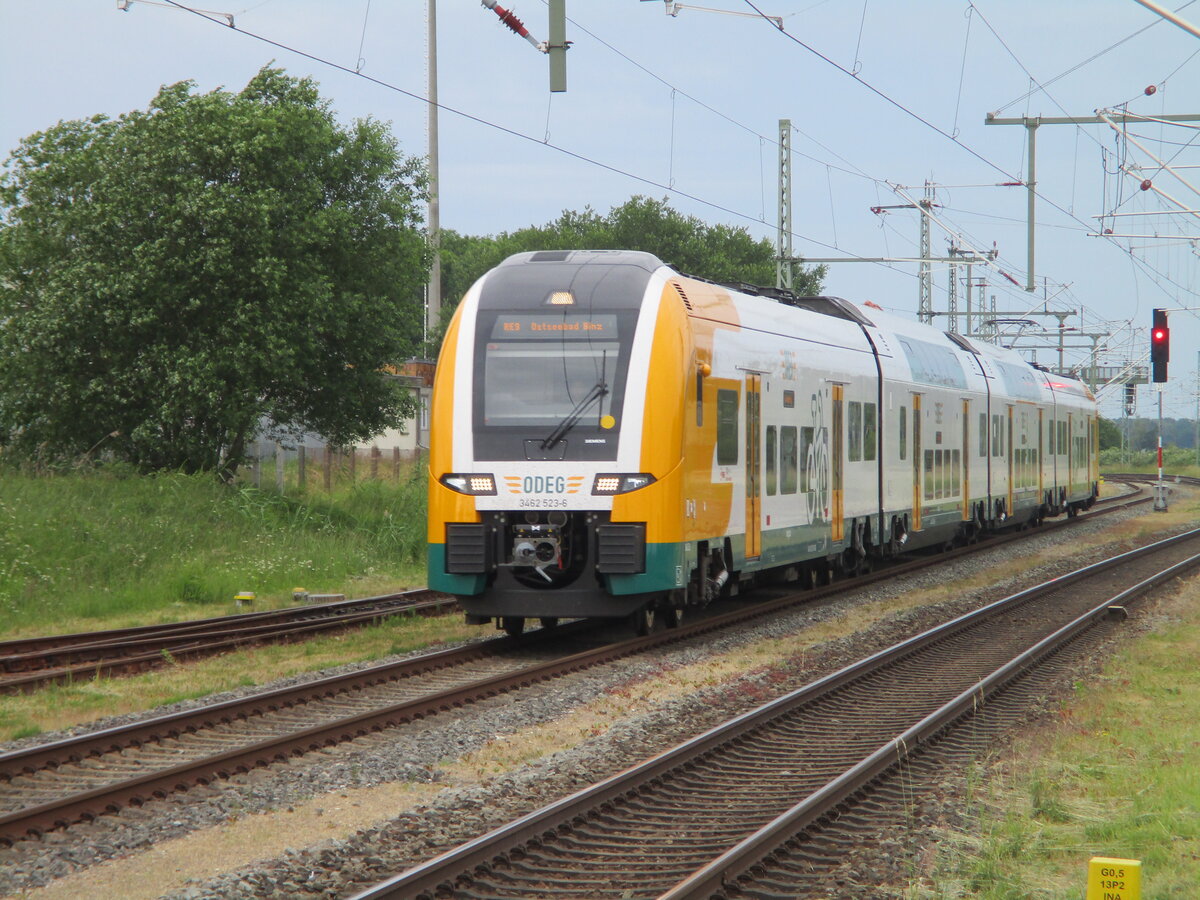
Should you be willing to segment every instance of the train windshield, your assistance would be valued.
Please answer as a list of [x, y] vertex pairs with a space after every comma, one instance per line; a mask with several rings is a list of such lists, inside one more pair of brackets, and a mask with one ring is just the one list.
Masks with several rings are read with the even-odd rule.
[[482, 423], [483, 427], [521, 427], [531, 437], [541, 429], [548, 433], [562, 423], [592, 394], [593, 398], [581, 412], [580, 427], [594, 426], [605, 416], [617, 417], [627, 344], [621, 340], [621, 317], [616, 314], [497, 315], [484, 346], [481, 375]]

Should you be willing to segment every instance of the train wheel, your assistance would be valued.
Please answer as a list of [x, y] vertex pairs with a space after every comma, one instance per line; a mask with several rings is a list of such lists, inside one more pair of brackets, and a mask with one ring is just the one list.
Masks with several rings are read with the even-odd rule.
[[524, 630], [525, 621], [524, 617], [514, 616], [502, 617], [501, 623], [501, 627], [510, 637], [517, 638], [521, 636]]
[[861, 560], [856, 550], [852, 548], [847, 548], [843, 553], [838, 564], [843, 575], [850, 578], [857, 577]]
[[638, 636], [646, 636], [653, 632], [657, 623], [657, 615], [655, 609], [649, 604], [631, 614], [631, 623], [634, 630]]
[[831, 585], [832, 581], [832, 566], [826, 561], [820, 561], [813, 564], [816, 566], [815, 580], [817, 587], [823, 587]]
[[663, 615], [666, 628], [679, 628], [683, 624], [684, 618], [684, 609], [681, 607], [671, 607], [664, 611]]
[[551, 629], [557, 627], [559, 620], [557, 617], [542, 617], [539, 621], [542, 628], [547, 629]]

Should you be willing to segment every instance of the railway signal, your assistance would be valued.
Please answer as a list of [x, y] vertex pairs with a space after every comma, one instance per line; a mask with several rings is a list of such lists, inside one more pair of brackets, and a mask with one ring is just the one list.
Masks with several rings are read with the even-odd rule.
[[1169, 356], [1169, 328], [1167, 322], [1167, 313], [1165, 309], [1157, 308], [1153, 310], [1153, 319], [1151, 333], [1151, 348], [1152, 382], [1157, 383], [1163, 383], [1167, 381], [1167, 376]]

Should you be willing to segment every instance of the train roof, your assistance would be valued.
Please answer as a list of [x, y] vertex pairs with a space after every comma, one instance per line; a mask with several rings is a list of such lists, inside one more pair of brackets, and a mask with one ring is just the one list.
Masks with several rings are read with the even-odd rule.
[[505, 268], [552, 263], [586, 267], [629, 266], [651, 273], [665, 267], [672, 269], [682, 276], [716, 285], [739, 293], [763, 298], [796, 308], [870, 327], [885, 329], [896, 334], [930, 337], [938, 335], [968, 353], [1014, 365], [1026, 366], [1041, 372], [1041, 378], [1053, 390], [1090, 396], [1090, 391], [1080, 380], [1071, 376], [1050, 372], [1044, 367], [1024, 359], [1015, 350], [976, 340], [951, 332], [942, 332], [931, 327], [885, 311], [872, 303], [857, 304], [835, 296], [802, 296], [785, 289], [760, 286], [742, 282], [721, 282], [685, 273], [664, 263], [658, 256], [644, 251], [567, 249], [523, 252], [507, 257], [497, 268]]
[[624, 250], [545, 250], [519, 253], [510, 256], [500, 263], [498, 267], [504, 267], [544, 263], [563, 263], [582, 266], [589, 265], [612, 265], [635, 266], [651, 273], [665, 265], [656, 255], [647, 252]]

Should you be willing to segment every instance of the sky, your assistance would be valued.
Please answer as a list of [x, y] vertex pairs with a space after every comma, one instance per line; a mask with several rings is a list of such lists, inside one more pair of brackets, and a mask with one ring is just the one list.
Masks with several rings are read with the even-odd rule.
[[[1200, 259], [1200, 214], [1166, 210], [1200, 210], [1200, 123], [1136, 122], [1120, 133], [1106, 125], [1043, 125], [1037, 129], [1035, 291], [1027, 287], [1026, 208], [1027, 129], [985, 123], [985, 117], [1090, 116], [1117, 107], [1142, 117], [1200, 113], [1200, 40], [1133, 0], [716, 0], [670, 5], [661, 0], [567, 0], [567, 92], [549, 93], [547, 57], [508, 30], [477, 0], [437, 2], [440, 224], [464, 234], [494, 234], [552, 221], [566, 209], [605, 212], [635, 195], [663, 198], [683, 213], [776, 241], [780, 119], [791, 121], [792, 251], [797, 257], [865, 259], [919, 256], [919, 213], [910, 207], [934, 183], [931, 255], [945, 258], [950, 246], [997, 255], [993, 266], [973, 266], [972, 276], [995, 306], [1008, 342], [1045, 365], [1056, 365], [1059, 319], [1036, 311], [1062, 312], [1064, 363], [1077, 364], [1096, 345], [1103, 365], [1146, 362], [1152, 308], [1171, 309], [1172, 375], [1162, 396], [1164, 416], [1195, 418], [1200, 396]], [[0, 0], [0, 151], [11, 154], [23, 137], [67, 120], [146, 108], [161, 85], [192, 79], [197, 91], [238, 90], [265, 64], [315, 79], [341, 121], [370, 117], [388, 123], [406, 155], [427, 155], [427, 1], [409, 0], [203, 0], [210, 17], [149, 0]], [[824, 292], [917, 316], [920, 286], [917, 263], [831, 262]], [[513, 10], [538, 41], [548, 37], [546, 0], [512, 0]], [[933, 264], [933, 310], [948, 310], [949, 266]], [[1158, 393], [1138, 387], [1136, 415], [1157, 415]], [[1168, 3], [1192, 24], [1200, 23], [1200, 1]], [[1105, 415], [1122, 415], [1119, 389], [1101, 394]], [[959, 309], [966, 311], [965, 272], [960, 270]]]

